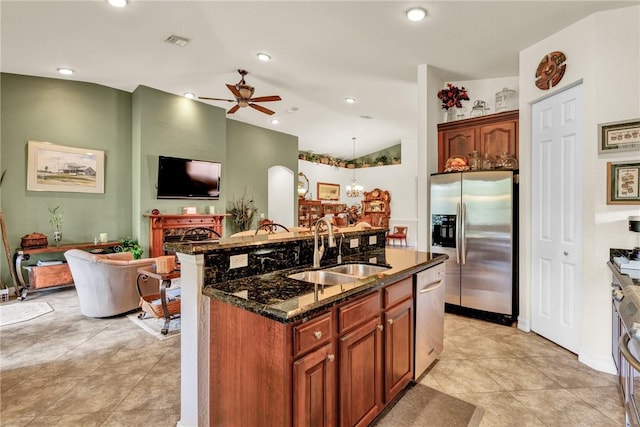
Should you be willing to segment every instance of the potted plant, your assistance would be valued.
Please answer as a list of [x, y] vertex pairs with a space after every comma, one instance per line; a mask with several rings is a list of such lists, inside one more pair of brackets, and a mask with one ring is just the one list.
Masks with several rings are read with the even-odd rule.
[[62, 238], [62, 231], [63, 215], [59, 211], [60, 206], [56, 206], [55, 209], [48, 205], [48, 208], [50, 215], [49, 223], [54, 227], [54, 240], [56, 243], [56, 245], [59, 245]]
[[135, 260], [136, 259], [140, 259], [144, 251], [139, 245], [138, 240], [131, 237], [128, 237], [120, 239], [120, 243], [123, 252], [131, 252]]
[[391, 162], [392, 165], [396, 165], [401, 163], [399, 157], [394, 157], [396, 156], [392, 157]]
[[446, 88], [439, 91], [437, 95], [441, 102], [441, 108], [445, 110], [447, 121], [455, 120], [456, 112], [456, 108], [462, 108], [461, 101], [470, 99], [465, 87], [457, 87], [447, 82]]
[[249, 199], [244, 192], [241, 198], [231, 201], [229, 212], [231, 216], [231, 219], [235, 227], [239, 231], [245, 231], [250, 229], [253, 223], [254, 217], [257, 211], [257, 207], [254, 202], [253, 198]]
[[374, 162], [377, 166], [381, 166], [389, 164], [388, 163], [388, 159], [386, 155], [381, 155], [377, 157]]

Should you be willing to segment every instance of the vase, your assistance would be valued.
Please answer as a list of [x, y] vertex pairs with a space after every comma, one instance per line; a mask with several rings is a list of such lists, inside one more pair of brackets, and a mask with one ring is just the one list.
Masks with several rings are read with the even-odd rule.
[[447, 122], [451, 122], [456, 120], [457, 109], [454, 107], [445, 110], [445, 121]]
[[55, 231], [54, 234], [54, 241], [56, 242], [56, 246], [59, 246], [62, 239], [62, 232], [60, 231]]

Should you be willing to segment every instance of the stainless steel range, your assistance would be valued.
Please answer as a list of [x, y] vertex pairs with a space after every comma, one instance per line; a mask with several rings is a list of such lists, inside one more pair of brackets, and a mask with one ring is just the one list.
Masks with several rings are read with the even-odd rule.
[[[619, 381], [623, 394], [627, 426], [640, 426], [640, 287], [640, 270], [639, 265], [632, 263], [634, 254], [630, 251], [611, 249], [610, 254], [610, 261], [608, 265], [612, 272], [612, 353], [618, 372]], [[639, 391], [636, 397], [636, 387]]]

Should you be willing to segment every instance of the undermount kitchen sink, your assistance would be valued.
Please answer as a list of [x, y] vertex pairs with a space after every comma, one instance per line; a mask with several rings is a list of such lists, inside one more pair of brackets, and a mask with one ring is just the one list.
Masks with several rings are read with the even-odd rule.
[[378, 274], [390, 268], [391, 267], [384, 266], [365, 264], [361, 264], [358, 263], [354, 264], [344, 264], [333, 267], [329, 267], [321, 271], [327, 272], [338, 273], [347, 275], [352, 276], [358, 278], [362, 278]]
[[341, 274], [337, 274], [321, 270], [314, 271], [305, 271], [287, 276], [292, 279], [325, 285], [335, 285], [349, 283], [354, 281], [356, 277]]
[[343, 264], [336, 266], [327, 268], [320, 270], [306, 271], [290, 275], [287, 277], [297, 280], [326, 285], [334, 285], [354, 282], [356, 280], [375, 275], [388, 269], [390, 267], [365, 264]]

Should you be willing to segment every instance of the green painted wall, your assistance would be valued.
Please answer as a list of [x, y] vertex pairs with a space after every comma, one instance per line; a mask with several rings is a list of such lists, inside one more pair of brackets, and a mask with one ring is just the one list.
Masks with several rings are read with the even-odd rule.
[[[181, 213], [184, 206], [196, 206], [199, 213], [205, 213], [207, 206], [214, 205], [217, 212], [223, 212], [225, 207], [227, 172], [228, 174], [226, 147], [226, 113], [224, 109], [174, 95], [144, 86], [139, 86], [133, 93], [133, 111], [134, 121], [132, 147], [134, 197], [132, 215], [134, 232], [148, 257], [148, 220], [143, 216], [155, 208], [163, 213], [174, 214]], [[222, 162], [221, 200], [156, 200], [156, 186], [159, 155], [186, 158], [217, 161]]]
[[[130, 236], [138, 238], [148, 257], [148, 220], [143, 216], [155, 208], [164, 213], [180, 213], [183, 206], [195, 206], [203, 213], [208, 205], [214, 205], [217, 212], [226, 212], [228, 203], [235, 195], [239, 197], [244, 189], [255, 192], [258, 206], [266, 215], [268, 169], [275, 165], [286, 166], [297, 176], [298, 137], [227, 119], [224, 109], [143, 86], [130, 93], [90, 83], [0, 73], [1, 118], [0, 143], [0, 168], [7, 171], [2, 185], [0, 205], [7, 227], [9, 242], [13, 251], [18, 247], [22, 236], [34, 231], [47, 234], [51, 244], [53, 240], [47, 207], [59, 205], [64, 217], [63, 240], [69, 242], [91, 241], [97, 233], [107, 232], [112, 240]], [[27, 140], [47, 141], [58, 145], [98, 149], [105, 151], [105, 194], [26, 191]], [[221, 199], [217, 201], [189, 200], [157, 200], [155, 189], [158, 155], [220, 161], [222, 165]], [[2, 284], [10, 284], [8, 264], [2, 247]], [[227, 234], [231, 232], [228, 222], [224, 227]], [[250, 110], [241, 113], [258, 114]]]
[[[46, 234], [52, 244], [53, 228], [48, 224], [49, 216], [47, 205], [59, 206], [64, 216], [63, 241], [74, 242], [90, 241], [98, 233], [107, 232], [112, 240], [132, 233], [131, 216], [131, 93], [89, 83], [32, 77], [12, 74], [0, 74], [1, 84], [1, 130], [0, 135], [1, 169], [7, 171], [2, 187], [1, 207], [6, 223], [8, 238], [12, 250], [19, 246], [21, 237], [31, 232], [40, 232]], [[26, 190], [27, 144], [29, 140], [45, 141], [60, 145], [105, 150], [105, 194], [70, 193], [66, 192], [35, 192]], [[8, 283], [9, 272], [3, 248], [2, 283]]]
[[[298, 170], [298, 137], [242, 123], [228, 118], [227, 123], [227, 165], [225, 175], [226, 180], [227, 202], [240, 198], [245, 190], [248, 197], [253, 196], [259, 212], [263, 212], [268, 218], [268, 168], [278, 165], [292, 169], [294, 178], [292, 184], [293, 191], [296, 195]], [[233, 225], [228, 218], [225, 229], [230, 235], [234, 230]], [[255, 114], [255, 111], [243, 111], [237, 113]], [[256, 216], [256, 222], [260, 218]]]

